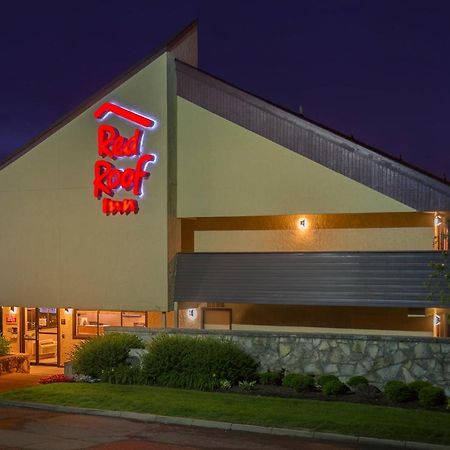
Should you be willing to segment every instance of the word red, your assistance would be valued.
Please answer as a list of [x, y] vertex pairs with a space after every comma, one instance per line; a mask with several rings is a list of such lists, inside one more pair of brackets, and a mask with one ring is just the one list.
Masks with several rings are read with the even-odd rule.
[[146, 164], [155, 160], [155, 156], [151, 154], [142, 155], [138, 160], [135, 169], [130, 168], [124, 169], [116, 168], [112, 163], [102, 160], [97, 160], [95, 164], [94, 191], [94, 196], [100, 199], [103, 194], [113, 197], [117, 189], [122, 188], [128, 191], [133, 190], [133, 195], [140, 196], [142, 193], [142, 186], [143, 180], [148, 178], [151, 174], [145, 170]]
[[119, 131], [115, 128], [109, 125], [101, 125], [98, 129], [98, 154], [102, 157], [108, 157], [114, 159], [121, 157], [132, 157], [140, 154], [143, 131], [136, 129], [134, 135], [129, 139], [126, 138], [120, 135]]
[[104, 198], [102, 202], [102, 208], [103, 212], [107, 215], [123, 214], [127, 215], [131, 213], [137, 214], [139, 210], [138, 203], [135, 199], [126, 199], [117, 201], [105, 198]]
[[105, 118], [107, 114], [112, 113], [133, 122], [146, 128], [151, 128], [155, 126], [156, 122], [150, 118], [138, 113], [132, 111], [123, 107], [110, 102], [107, 102], [102, 105], [95, 111], [94, 115], [97, 120], [101, 120]]

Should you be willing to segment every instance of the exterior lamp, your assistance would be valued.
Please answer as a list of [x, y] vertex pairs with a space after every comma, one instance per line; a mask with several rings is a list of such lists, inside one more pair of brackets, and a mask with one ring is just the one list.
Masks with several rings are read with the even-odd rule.
[[436, 227], [441, 225], [443, 221], [441, 216], [437, 215], [434, 218], [434, 224]]
[[189, 308], [187, 311], [187, 316], [189, 320], [194, 321], [197, 317], [197, 310], [194, 308]]
[[300, 218], [299, 220], [298, 218], [297, 226], [298, 228], [303, 230], [308, 228], [308, 222], [306, 218]]

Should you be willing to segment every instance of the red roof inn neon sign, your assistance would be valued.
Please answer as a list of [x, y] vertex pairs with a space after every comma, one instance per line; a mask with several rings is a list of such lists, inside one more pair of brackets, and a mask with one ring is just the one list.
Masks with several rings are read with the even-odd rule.
[[[121, 189], [131, 192], [136, 197], [141, 197], [143, 193], [142, 188], [143, 183], [151, 174], [146, 169], [147, 164], [156, 162], [156, 154], [141, 154], [144, 131], [136, 128], [133, 135], [128, 138], [122, 136], [116, 128], [106, 124], [101, 124], [98, 129], [98, 153], [103, 159], [97, 160], [94, 167], [94, 197], [101, 199], [103, 195], [111, 198], [102, 198], [102, 211], [107, 215], [138, 213], [139, 206], [136, 198], [117, 200], [111, 199]], [[141, 114], [107, 101], [94, 112], [95, 118], [100, 121], [104, 120], [109, 114], [114, 114], [143, 128], [151, 129], [156, 126], [156, 122], [152, 119]], [[135, 168], [121, 169], [103, 158], [109, 158], [113, 160], [125, 158], [134, 158], [138, 157]]]

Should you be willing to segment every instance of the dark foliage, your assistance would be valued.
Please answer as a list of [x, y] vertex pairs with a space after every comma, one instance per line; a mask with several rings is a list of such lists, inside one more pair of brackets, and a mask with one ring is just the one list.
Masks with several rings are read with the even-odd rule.
[[284, 387], [289, 387], [296, 390], [297, 392], [301, 392], [313, 389], [315, 386], [315, 380], [313, 376], [304, 374], [290, 373], [285, 376], [282, 383]]
[[226, 380], [235, 385], [242, 381], [252, 381], [257, 379], [257, 371], [258, 363], [237, 345], [229, 341], [212, 338], [204, 338], [185, 336], [158, 335], [148, 346], [148, 351], [143, 360], [143, 373], [147, 383], [173, 387], [203, 390], [212, 390], [220, 387], [221, 381]]
[[285, 375], [284, 370], [280, 370], [282, 371], [273, 371], [275, 372], [270, 371], [264, 372], [259, 374], [259, 380], [262, 385], [272, 385], [281, 386], [282, 384], [283, 379]]
[[446, 405], [448, 400], [443, 389], [439, 387], [433, 386], [426, 386], [421, 389], [419, 393], [419, 404], [424, 407], [428, 408], [431, 407], [435, 407], [439, 406]]
[[403, 382], [399, 381], [390, 381], [386, 383], [384, 389], [384, 393], [387, 399], [392, 402], [399, 403], [414, 400], [414, 392], [410, 389], [408, 385]]
[[76, 347], [72, 355], [73, 368], [75, 373], [86, 375], [96, 378], [100, 378], [103, 371], [109, 371], [118, 367], [126, 365], [126, 361], [131, 348], [144, 348], [144, 342], [136, 336], [119, 333], [113, 333], [103, 336], [99, 336], [85, 341]]
[[337, 379], [334, 380], [331, 380], [325, 383], [322, 387], [322, 392], [326, 395], [334, 395], [343, 394], [349, 391], [349, 387], [344, 383]]

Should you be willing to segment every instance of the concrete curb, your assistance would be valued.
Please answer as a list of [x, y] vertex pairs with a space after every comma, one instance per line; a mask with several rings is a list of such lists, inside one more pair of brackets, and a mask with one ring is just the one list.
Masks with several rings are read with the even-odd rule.
[[0, 400], [0, 406], [5, 406], [34, 409], [76, 414], [100, 416], [118, 418], [148, 423], [155, 423], [190, 426], [219, 429], [227, 431], [231, 430], [255, 433], [262, 433], [281, 436], [287, 436], [338, 442], [346, 442], [354, 444], [363, 444], [376, 445], [388, 448], [394, 446], [417, 450], [450, 450], [450, 446], [426, 443], [394, 440], [360, 436], [346, 435], [309, 430], [266, 427], [244, 424], [235, 424], [226, 422], [180, 417], [158, 415], [123, 411], [105, 410], [38, 403]]

